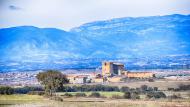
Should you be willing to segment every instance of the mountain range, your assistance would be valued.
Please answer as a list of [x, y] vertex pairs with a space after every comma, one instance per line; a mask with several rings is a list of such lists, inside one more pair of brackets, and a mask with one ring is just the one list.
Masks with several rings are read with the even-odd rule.
[[136, 67], [137, 68], [143, 68], [145, 65], [150, 67], [156, 64], [155, 68], [159, 68], [160, 66], [164, 66], [164, 68], [168, 68], [171, 64], [189, 67], [190, 61], [190, 15], [183, 15], [175, 14], [173, 15], [160, 16], [138, 17], [130, 17], [111, 19], [112, 20], [98, 21], [84, 24], [78, 27], [73, 28], [69, 31], [65, 31], [60, 29], [52, 28], [40, 28], [32, 26], [20, 26], [8, 28], [4, 28], [0, 29], [0, 71], [18, 71], [42, 69], [48, 69], [52, 68], [56, 69], [73, 68], [96, 68], [100, 66], [102, 60], [109, 60], [118, 61], [126, 63], [128, 68]]

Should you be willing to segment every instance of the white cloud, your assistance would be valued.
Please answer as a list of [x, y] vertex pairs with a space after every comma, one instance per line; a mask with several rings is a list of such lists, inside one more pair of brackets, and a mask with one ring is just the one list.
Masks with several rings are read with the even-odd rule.
[[[99, 20], [104, 20], [114, 18], [132, 16], [136, 17], [139, 16], [152, 16], [156, 15], [179, 14], [190, 14], [190, 0], [0, 0], [0, 28], [6, 27], [26, 25], [31, 25], [41, 27], [54, 27], [67, 30], [73, 27], [75, 27], [88, 22]], [[10, 9], [10, 6], [15, 9]], [[17, 12], [12, 10], [17, 9]]]

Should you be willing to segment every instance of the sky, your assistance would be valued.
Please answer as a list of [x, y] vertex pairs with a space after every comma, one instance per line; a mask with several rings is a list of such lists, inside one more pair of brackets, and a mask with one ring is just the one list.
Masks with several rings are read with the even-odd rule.
[[62, 29], [67, 31], [73, 27], [77, 27], [85, 23], [101, 20], [108, 20], [113, 18], [128, 17], [152, 16], [160, 15], [181, 14], [186, 14], [184, 15], [190, 14], [190, 0], [0, 0], [0, 28], [5, 28], [17, 26], [22, 26], [27, 25], [39, 27], [46, 27], [57, 28]]

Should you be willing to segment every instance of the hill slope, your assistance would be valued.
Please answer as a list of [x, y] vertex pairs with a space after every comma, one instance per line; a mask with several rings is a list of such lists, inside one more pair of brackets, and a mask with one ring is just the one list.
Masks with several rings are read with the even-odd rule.
[[167, 67], [172, 65], [185, 65], [189, 66], [190, 62], [189, 56], [190, 52], [190, 15], [170, 15], [166, 16], [161, 16], [143, 17], [133, 18], [131, 17], [114, 19], [105, 21], [99, 21], [85, 24], [78, 27], [72, 29], [68, 32], [61, 30], [53, 28], [39, 28], [31, 26], [24, 26], [0, 29], [0, 71], [28, 70], [45, 69], [56, 68], [54, 69], [75, 68], [95, 68], [100, 66], [102, 60], [118, 60], [122, 62], [126, 63], [128, 68], [132, 67], [143, 68], [146, 66], [158, 68], [161, 66]]
[[[99, 50], [95, 49], [94, 50], [98, 51], [98, 53], [109, 53], [110, 57], [114, 57], [113, 56], [122, 58], [122, 57], [126, 58], [131, 57], [129, 58], [140, 57], [146, 57], [146, 56], [150, 57], [181, 54], [189, 54], [190, 52], [190, 14], [189, 16], [177, 15], [170, 15], [168, 16], [155, 16], [151, 17], [129, 18], [123, 18], [115, 19], [107, 21], [101, 21], [85, 24], [77, 28], [72, 29], [71, 32], [78, 34], [83, 38], [91, 38], [96, 45], [96, 41], [104, 42], [110, 45], [105, 46], [101, 46], [103, 47]], [[111, 51], [105, 51], [110, 48], [113, 47]]]

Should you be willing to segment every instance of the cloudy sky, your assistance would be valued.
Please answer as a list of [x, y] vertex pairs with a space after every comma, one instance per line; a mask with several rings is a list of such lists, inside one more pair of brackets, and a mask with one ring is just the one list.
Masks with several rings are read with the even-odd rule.
[[52, 27], [61, 29], [68, 30], [73, 27], [75, 27], [88, 22], [100, 20], [105, 20], [113, 18], [126, 17], [151, 16], [158, 15], [181, 14], [190, 14], [190, 0], [0, 0], [0, 28], [3, 28], [17, 26], [30, 25], [40, 27]]

